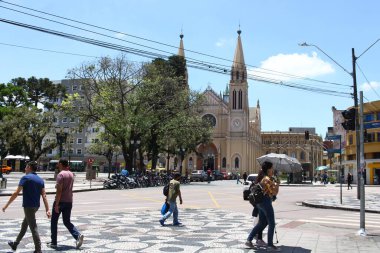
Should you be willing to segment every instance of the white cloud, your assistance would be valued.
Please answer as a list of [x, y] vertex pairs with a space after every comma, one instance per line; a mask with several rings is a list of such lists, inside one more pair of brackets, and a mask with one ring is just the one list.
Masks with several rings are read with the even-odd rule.
[[371, 83], [365, 83], [361, 85], [361, 89], [366, 92], [371, 91], [372, 91], [372, 89], [376, 90], [377, 89], [380, 87], [380, 82], [374, 81], [369, 82]]
[[115, 36], [116, 37], [120, 39], [125, 37], [127, 36], [121, 33], [116, 33]]
[[[280, 54], [270, 57], [262, 62], [261, 61], [260, 69], [249, 70], [250, 73], [259, 77], [274, 79], [284, 81], [290, 80], [294, 78], [281, 74], [282, 73], [289, 74], [304, 77], [309, 77], [309, 78], [327, 74], [332, 73], [336, 70], [328, 63], [319, 58], [316, 52], [314, 52], [310, 55], [306, 54]], [[282, 72], [280, 73], [272, 72], [273, 71]], [[267, 70], [273, 70], [271, 71], [265, 71]]]
[[224, 47], [226, 43], [226, 39], [220, 39], [216, 42], [216, 46], [219, 47]]
[[229, 39], [221, 38], [214, 44], [218, 47], [222, 48], [224, 47], [233, 45], [233, 39]]

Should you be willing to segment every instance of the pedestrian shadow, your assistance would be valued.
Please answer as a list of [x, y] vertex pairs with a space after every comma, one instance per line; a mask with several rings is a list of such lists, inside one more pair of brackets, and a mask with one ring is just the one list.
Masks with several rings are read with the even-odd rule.
[[82, 249], [78, 249], [74, 246], [64, 245], [57, 245], [57, 248], [54, 250], [59, 251], [60, 251], [64, 252], [74, 250], [80, 250]]
[[[279, 252], [285, 253], [289, 252], [294, 253], [308, 253], [312, 252], [312, 250], [303, 248], [301, 247], [295, 247], [282, 245], [280, 246], [275, 246], [281, 249], [281, 251]], [[259, 247], [255, 246], [254, 248], [246, 249], [247, 252], [257, 252], [259, 253], [264, 252], [268, 252], [266, 248], [267, 247]]]

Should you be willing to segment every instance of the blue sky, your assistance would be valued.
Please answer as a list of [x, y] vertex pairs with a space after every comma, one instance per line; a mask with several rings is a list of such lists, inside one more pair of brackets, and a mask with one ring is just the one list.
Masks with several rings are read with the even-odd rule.
[[[380, 5], [379, 1], [329, 0], [308, 1], [294, 0], [208, 0], [169, 0], [70, 0], [62, 1], [40, 0], [6, 0], [8, 2], [92, 24], [128, 34], [141, 37], [175, 46], [179, 46], [179, 33], [183, 30], [185, 49], [191, 50], [227, 59], [232, 61], [235, 48], [239, 22], [242, 32], [242, 40], [246, 64], [250, 66], [250, 73], [264, 76], [263, 71], [252, 66], [315, 79], [307, 84], [315, 87], [344, 92], [352, 92], [352, 77], [322, 53], [313, 47], [301, 47], [297, 44], [305, 42], [317, 45], [349, 72], [352, 71], [351, 48], [354, 48], [357, 56], [364, 52], [370, 45], [380, 38], [378, 12]], [[120, 52], [50, 35], [0, 22], [0, 83], [5, 83], [16, 77], [47, 77], [52, 80], [64, 79], [68, 70], [85, 62], [95, 61], [94, 57], [107, 56], [116, 57]], [[317, 132], [324, 136], [328, 127], [333, 125], [331, 106], [342, 109], [353, 105], [353, 99], [320, 94], [257, 81], [249, 80], [249, 104], [254, 107], [259, 99], [262, 112], [262, 131], [286, 131], [290, 127], [315, 127]], [[357, 68], [358, 89], [364, 91], [365, 102], [376, 100], [380, 100], [380, 75], [378, 70], [380, 54], [380, 41], [356, 61], [365, 75]], [[0, 8], [0, 18], [16, 21], [132, 47], [137, 46], [74, 29], [2, 8]], [[202, 91], [209, 85], [217, 92], [224, 90], [229, 80], [229, 76], [189, 68], [189, 84], [192, 89]], [[85, 27], [115, 37], [167, 51], [177, 54], [177, 49], [136, 39], [132, 37]], [[230, 62], [186, 52], [186, 56], [196, 59], [231, 66]], [[277, 72], [271, 78], [296, 85], [306, 84], [304, 80], [280, 76]], [[7, 44], [92, 56], [88, 57], [38, 51], [6, 45]], [[51, 17], [10, 5], [0, 1], [0, 6], [23, 11], [47, 18]], [[132, 55], [126, 55], [132, 61], [147, 61], [148, 59]]]

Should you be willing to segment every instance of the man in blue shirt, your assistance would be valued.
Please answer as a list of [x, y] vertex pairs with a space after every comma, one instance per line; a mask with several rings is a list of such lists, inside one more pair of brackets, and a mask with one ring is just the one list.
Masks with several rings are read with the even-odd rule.
[[15, 241], [9, 241], [8, 244], [12, 249], [12, 250], [16, 250], [18, 245], [22, 239], [25, 234], [28, 227], [30, 228], [35, 246], [35, 253], [41, 253], [41, 242], [38, 231], [37, 227], [35, 214], [38, 210], [40, 206], [40, 196], [42, 196], [46, 212], [47, 217], [50, 218], [50, 213], [48, 203], [46, 196], [44, 185], [44, 181], [36, 174], [37, 166], [37, 162], [29, 162], [25, 169], [26, 175], [21, 178], [17, 189], [11, 196], [6, 205], [2, 209], [4, 213], [10, 204], [15, 200], [21, 191], [23, 192], [23, 205], [25, 216], [21, 226], [21, 229]]

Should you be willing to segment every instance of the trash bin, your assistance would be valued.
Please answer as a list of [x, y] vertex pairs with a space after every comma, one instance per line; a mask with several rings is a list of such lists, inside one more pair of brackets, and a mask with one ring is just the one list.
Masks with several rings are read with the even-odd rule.
[[0, 185], [0, 189], [5, 189], [7, 186], [7, 179], [5, 178], [1, 178]]

